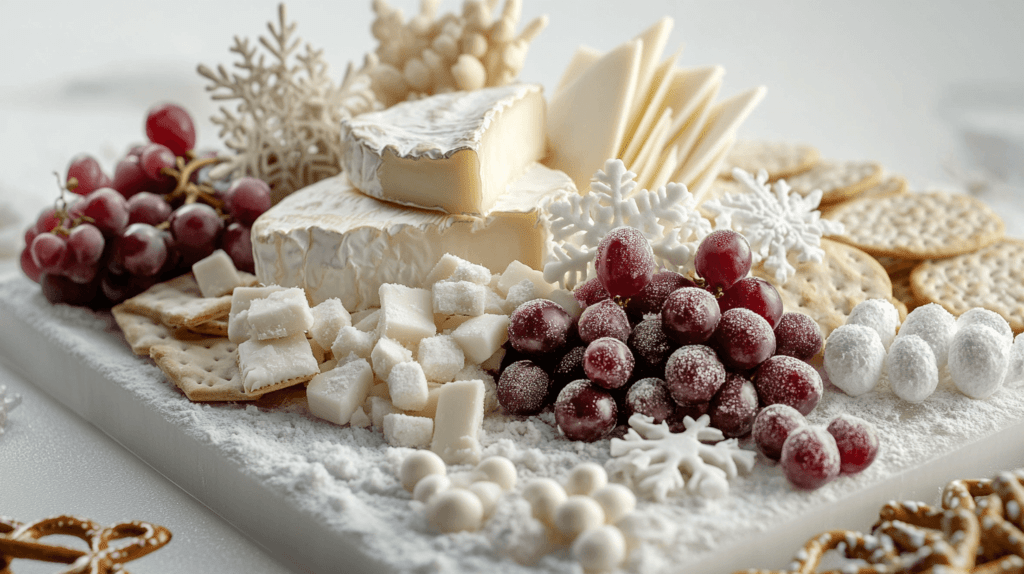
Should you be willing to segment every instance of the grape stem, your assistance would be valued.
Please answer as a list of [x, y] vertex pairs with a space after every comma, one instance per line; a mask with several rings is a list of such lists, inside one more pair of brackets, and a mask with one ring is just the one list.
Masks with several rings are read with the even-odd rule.
[[184, 204], [189, 204], [201, 201], [215, 208], [220, 213], [223, 207], [223, 202], [215, 196], [216, 190], [208, 184], [198, 184], [191, 181], [192, 174], [206, 166], [220, 163], [226, 160], [215, 157], [199, 159], [190, 158], [187, 164], [185, 158], [179, 156], [176, 160], [177, 164], [177, 169], [163, 167], [161, 173], [175, 177], [177, 181], [176, 188], [164, 196], [165, 201], [170, 203], [180, 198], [184, 197]]

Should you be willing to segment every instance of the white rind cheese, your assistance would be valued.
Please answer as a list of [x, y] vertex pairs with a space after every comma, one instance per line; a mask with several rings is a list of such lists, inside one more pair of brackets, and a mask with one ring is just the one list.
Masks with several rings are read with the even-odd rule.
[[383, 111], [363, 114], [342, 122], [341, 135], [345, 152], [342, 166], [356, 188], [373, 197], [405, 205], [457, 214], [483, 215], [491, 210], [509, 183], [519, 177], [529, 165], [543, 158], [546, 150], [545, 129], [545, 102], [540, 85], [517, 84], [475, 91], [442, 94], [400, 104]]
[[572, 180], [564, 173], [534, 164], [503, 193], [487, 217], [460, 216], [399, 206], [364, 195], [355, 189], [344, 174], [318, 182], [291, 195], [262, 215], [252, 226], [252, 239], [257, 277], [262, 283], [304, 288], [313, 305], [336, 296], [351, 313], [379, 305], [379, 286], [390, 282], [418, 288], [445, 252], [486, 267], [493, 273], [500, 273], [515, 259], [534, 268], [541, 268], [550, 234], [540, 215], [548, 203], [576, 190]]

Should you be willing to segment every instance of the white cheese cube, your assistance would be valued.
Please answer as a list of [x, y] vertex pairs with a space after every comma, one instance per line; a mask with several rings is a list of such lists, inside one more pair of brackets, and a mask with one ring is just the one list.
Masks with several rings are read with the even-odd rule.
[[389, 389], [386, 382], [381, 382], [380, 379], [375, 379], [375, 384], [371, 388], [368, 395], [386, 399], [390, 402], [391, 400]]
[[218, 297], [229, 294], [237, 287], [244, 284], [230, 256], [223, 250], [217, 249], [210, 255], [193, 264], [192, 270], [201, 293], [203, 297]]
[[447, 382], [453, 380], [455, 375], [463, 368], [465, 361], [465, 355], [461, 348], [451, 335], [438, 335], [421, 340], [416, 359], [421, 366], [428, 380], [439, 382]]
[[498, 350], [508, 339], [509, 316], [505, 315], [486, 314], [474, 318], [464, 323], [452, 332], [452, 336], [462, 349], [468, 362], [478, 364], [483, 362]]
[[383, 337], [378, 340], [371, 353], [371, 358], [374, 372], [378, 378], [386, 381], [388, 378], [393, 367], [397, 364], [413, 360], [413, 356], [411, 352], [396, 341], [387, 337]]
[[506, 314], [510, 315], [522, 304], [537, 298], [536, 288], [530, 280], [525, 279], [509, 288], [505, 301], [504, 310]]
[[272, 293], [265, 298], [252, 301], [248, 311], [248, 319], [251, 335], [260, 340], [279, 338], [304, 333], [312, 327], [314, 319], [302, 288], [291, 288]]
[[392, 402], [395, 407], [405, 411], [412, 411], [419, 410], [425, 407], [428, 396], [427, 380], [420, 365], [414, 361], [409, 361], [395, 365], [392, 369], [387, 379], [387, 385]]
[[238, 361], [244, 391], [249, 393], [270, 387], [280, 388], [308, 380], [319, 373], [319, 367], [304, 333], [299, 333], [288, 337], [262, 341], [253, 338], [238, 345]]
[[483, 418], [484, 386], [481, 380], [457, 381], [442, 385], [438, 399], [434, 431], [430, 449], [437, 454], [448, 464], [476, 464], [480, 461], [481, 449], [478, 437]]
[[264, 298], [275, 292], [284, 290], [284, 288], [276, 285], [264, 287], [237, 287], [232, 293], [232, 301], [228, 325], [228, 338], [232, 343], [239, 344], [250, 338], [248, 318], [248, 310], [252, 301]]
[[371, 426], [372, 422], [361, 406], [351, 415], [349, 422], [350, 426], [360, 428], [366, 428]]
[[571, 291], [564, 289], [555, 289], [545, 297], [561, 306], [573, 319], [578, 319], [582, 313], [582, 309], [579, 303]]
[[430, 418], [411, 416], [403, 414], [396, 413], [383, 416], [383, 432], [387, 443], [392, 447], [424, 448], [429, 446], [433, 434], [434, 420]]
[[380, 312], [379, 308], [372, 308], [360, 311], [351, 314], [352, 325], [357, 328], [363, 331], [376, 331], [379, 320]]
[[433, 284], [432, 290], [433, 312], [436, 314], [455, 315], [478, 316], [484, 314], [486, 305], [488, 287], [467, 281], [444, 281]]
[[483, 266], [468, 262], [469, 261], [461, 260], [448, 278], [449, 281], [467, 281], [479, 285], [486, 286], [490, 283], [492, 276], [490, 270]]
[[397, 284], [382, 284], [379, 290], [381, 305], [380, 321], [378, 328], [381, 337], [390, 338], [411, 346], [417, 344], [420, 339], [434, 335], [437, 331], [434, 322], [432, 297], [430, 290], [412, 288]]
[[486, 371], [498, 371], [506, 353], [506, 349], [504, 346], [500, 348], [486, 360], [479, 364], [480, 368]]
[[422, 282], [422, 288], [430, 289], [432, 285], [438, 282], [448, 280], [461, 263], [470, 264], [463, 259], [450, 253], [444, 253]]
[[310, 330], [310, 334], [314, 340], [324, 348], [330, 348], [337, 337], [339, 330], [343, 327], [352, 325], [351, 317], [338, 298], [331, 298], [310, 309], [314, 319], [313, 325]]
[[338, 361], [334, 359], [332, 359], [325, 361], [319, 363], [319, 369], [321, 374], [332, 370], [339, 366]]
[[524, 280], [530, 280], [534, 285], [536, 289], [536, 296], [544, 298], [556, 287], [543, 279], [543, 273], [524, 264], [519, 261], [512, 261], [501, 275], [497, 285], [499, 293], [506, 296], [510, 288]]
[[405, 413], [413, 416], [434, 418], [436, 411], [438, 398], [440, 394], [440, 390], [443, 385], [439, 383], [428, 382], [428, 396], [426, 404], [422, 409]]
[[363, 403], [373, 382], [373, 373], [370, 364], [363, 358], [314, 377], [307, 386], [307, 398], [310, 411], [315, 416], [340, 425], [348, 424], [353, 414]]
[[462, 315], [453, 315], [435, 314], [435, 324], [439, 333], [449, 333], [456, 328], [473, 317]]
[[485, 307], [484, 312], [487, 314], [504, 314], [505, 301], [500, 294], [496, 291], [489, 287], [486, 294]]
[[472, 365], [468, 365], [455, 376], [455, 381], [474, 380], [480, 380], [484, 386], [484, 413], [494, 412], [498, 406], [496, 382], [493, 376], [483, 370], [480, 366]]
[[369, 396], [370, 408], [370, 416], [373, 427], [382, 428], [384, 417], [390, 414], [399, 412], [388, 399], [374, 396]]
[[350, 326], [348, 327], [342, 327], [331, 347], [332, 352], [335, 358], [342, 357], [346, 357], [352, 354], [361, 358], [369, 358], [377, 340], [376, 334], [372, 332], [365, 332], [360, 330], [355, 327]]
[[315, 339], [309, 338], [307, 335], [307, 340], [310, 346], [314, 356], [318, 363], [318, 364], [322, 364], [329, 359], [328, 355], [331, 353], [330, 347], [325, 348], [319, 345]]

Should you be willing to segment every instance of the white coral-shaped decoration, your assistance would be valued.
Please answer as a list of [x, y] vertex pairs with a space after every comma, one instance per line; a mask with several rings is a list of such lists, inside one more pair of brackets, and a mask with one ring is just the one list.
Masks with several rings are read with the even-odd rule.
[[221, 64], [215, 71], [204, 65], [198, 67], [198, 73], [211, 81], [207, 88], [214, 100], [238, 100], [234, 112], [222, 106], [218, 115], [211, 118], [226, 146], [236, 154], [214, 168], [211, 175], [218, 177], [250, 175], [262, 179], [270, 185], [274, 203], [294, 191], [340, 172], [342, 149], [340, 138], [341, 119], [381, 107], [372, 89], [366, 66], [356, 71], [350, 63], [340, 86], [329, 76], [322, 50], [315, 50], [308, 44], [300, 51], [301, 40], [295, 35], [296, 24], [287, 22], [283, 3], [278, 9], [278, 24], [268, 23], [270, 37], [259, 37], [259, 43], [268, 54], [258, 53], [258, 46], [238, 37], [230, 50], [240, 58], [231, 73]]
[[[710, 419], [706, 414], [695, 420], [690, 417], [684, 419], [685, 432], [672, 434], [667, 423], [654, 424], [651, 417], [636, 413], [628, 420], [630, 428], [624, 439], [612, 438], [610, 446], [611, 459], [605, 464], [611, 479], [631, 486], [639, 494], [663, 503], [670, 494], [683, 490], [710, 498], [719, 498], [728, 494], [728, 480], [737, 476], [739, 472], [749, 472], [754, 466], [755, 453], [740, 448], [736, 439], [725, 440], [721, 431], [710, 426]], [[715, 441], [714, 445], [702, 444]]]
[[547, 205], [547, 218], [552, 236], [552, 243], [543, 272], [547, 282], [560, 282], [567, 290], [586, 280], [592, 271], [598, 244], [609, 231], [619, 226], [631, 226], [641, 231], [650, 241], [657, 265], [675, 268], [684, 273], [692, 269], [693, 256], [700, 241], [711, 232], [711, 224], [696, 210], [696, 201], [683, 184], [671, 183], [654, 191], [637, 190], [636, 174], [627, 170], [622, 160], [610, 159], [605, 162], [604, 170], [596, 172], [589, 193], [571, 195]]
[[406, 22], [401, 10], [394, 8], [385, 0], [373, 0], [373, 10], [377, 16], [370, 29], [379, 43], [371, 62], [373, 88], [380, 100], [388, 107], [405, 100], [453, 91], [472, 90], [509, 84], [517, 77], [524, 64], [529, 44], [548, 24], [546, 15], [534, 19], [516, 36], [516, 32], [521, 16], [522, 0], [507, 0], [495, 19], [499, 0], [465, 0], [461, 14], [448, 13], [437, 17], [439, 0], [422, 0], [419, 14]]
[[790, 252], [797, 253], [797, 262], [821, 262], [824, 256], [820, 241], [822, 236], [843, 234], [844, 229], [841, 223], [821, 218], [818, 208], [823, 194], [821, 190], [815, 190], [805, 196], [793, 192], [784, 179], [768, 185], [768, 173], [760, 169], [756, 177], [736, 167], [733, 172], [734, 179], [748, 189], [750, 193], [728, 194], [719, 199], [706, 202], [701, 207], [714, 217], [716, 229], [731, 229], [745, 236], [751, 246], [753, 265], [763, 261], [765, 269], [774, 275], [779, 284], [783, 284], [797, 271], [787, 258]]

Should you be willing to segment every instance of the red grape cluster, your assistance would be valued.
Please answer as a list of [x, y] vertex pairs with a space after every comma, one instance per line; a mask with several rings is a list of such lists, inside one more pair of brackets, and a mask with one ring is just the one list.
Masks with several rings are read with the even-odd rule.
[[[536, 367], [529, 409], [500, 401], [517, 393], [499, 393], [499, 401], [508, 413], [521, 414], [538, 412], [553, 400], [555, 419], [564, 436], [574, 440], [593, 441], [603, 437], [636, 411], [679, 428], [685, 416], [710, 415], [712, 424], [730, 438], [749, 434], [758, 411], [765, 406], [783, 403], [805, 414], [815, 407], [823, 392], [819, 373], [805, 362], [819, 352], [823, 343], [817, 324], [804, 314], [784, 313], [780, 293], [765, 280], [747, 276], [752, 265], [749, 243], [735, 231], [714, 231], [700, 244], [695, 257], [696, 281], [672, 271], [657, 271], [650, 244], [641, 232], [628, 226], [610, 231], [599, 245], [595, 261], [597, 277], [579, 285], [573, 294], [584, 309], [576, 323], [554, 302], [522, 306], [513, 313], [508, 334], [512, 348], [505, 364], [525, 361]], [[502, 376], [498, 387], [522, 384], [522, 377]], [[546, 394], [547, 404], [535, 399]]]
[[179, 106], [164, 103], [149, 110], [144, 126], [149, 144], [133, 146], [116, 165], [113, 180], [105, 174], [96, 159], [86, 154], [75, 157], [68, 166], [66, 187], [74, 196], [66, 202], [63, 192], [55, 207], [43, 211], [25, 234], [26, 246], [20, 257], [21, 267], [27, 276], [40, 284], [48, 301], [101, 308], [117, 303], [140, 292], [155, 283], [188, 272], [193, 264], [219, 248], [227, 252], [240, 270], [252, 272], [254, 266], [249, 228], [258, 216], [270, 207], [270, 189], [262, 180], [242, 177], [231, 184], [211, 180], [208, 168], [218, 161], [211, 153], [199, 158], [193, 149], [197, 137], [191, 116]]

